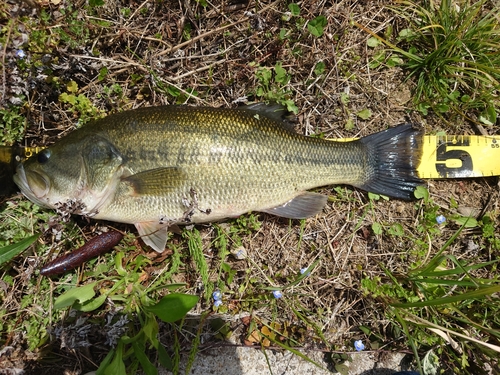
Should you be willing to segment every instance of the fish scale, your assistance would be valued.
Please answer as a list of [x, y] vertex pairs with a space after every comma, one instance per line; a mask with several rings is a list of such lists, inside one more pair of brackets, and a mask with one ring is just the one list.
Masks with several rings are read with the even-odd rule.
[[[233, 207], [235, 212], [224, 212], [224, 216], [237, 216], [246, 211], [276, 206], [275, 202], [262, 206], [272, 192], [281, 203], [290, 200], [295, 193], [316, 186], [334, 183], [353, 182], [359, 179], [360, 169], [332, 171], [332, 165], [347, 164], [351, 159], [354, 166], [361, 165], [361, 152], [352, 149], [352, 145], [338, 145], [338, 153], [331, 153], [331, 143], [323, 140], [303, 137], [290, 132], [263, 116], [257, 119], [251, 114], [235, 112], [231, 117], [225, 118], [225, 111], [205, 109], [198, 113], [198, 126], [193, 126], [193, 119], [186, 115], [173, 113], [171, 121], [161, 121], [162, 117], [153, 116], [142, 119], [142, 128], [133, 128], [136, 133], [135, 137], [148, 136], [149, 128], [164, 128], [166, 123], [170, 126], [164, 135], [161, 145], [154, 142], [144, 142], [142, 147], [158, 150], [162, 145], [169, 150], [160, 160], [166, 164], [144, 165], [144, 159], [128, 157], [127, 151], [122, 151], [129, 160], [128, 165], [134, 172], [166, 166], [176, 166], [182, 168], [190, 178], [180, 186], [175, 196], [170, 193], [163, 200], [159, 193], [155, 205], [160, 213], [166, 213], [174, 220], [182, 216], [187, 208], [179, 202], [188, 198], [190, 189], [194, 189], [198, 195], [198, 205], [205, 210], [215, 211], [222, 201], [226, 207]], [[132, 210], [128, 208], [120, 209], [126, 203], [128, 195], [118, 200], [112, 209], [116, 214], [115, 220], [119, 217], [128, 217]], [[201, 212], [192, 216], [193, 223], [207, 221], [208, 216]], [[112, 139], [127, 140], [126, 132], [118, 132], [110, 135]], [[127, 145], [114, 140], [115, 146], [121, 150], [127, 150]], [[171, 107], [177, 111], [191, 112], [191, 107]], [[211, 158], [218, 158], [220, 163], [210, 163]], [[227, 183], [221, 188], [217, 188], [222, 179]], [[212, 135], [215, 131], [219, 137], [216, 141]], [[295, 150], [295, 154], [290, 154], [290, 150]], [[196, 136], [196, 141], [189, 140]], [[114, 127], [120, 131], [122, 127]], [[157, 154], [162, 155], [161, 149]]]
[[102, 219], [135, 224], [144, 241], [159, 252], [165, 248], [167, 226], [172, 224], [209, 222], [237, 216], [250, 211], [262, 211], [290, 218], [304, 218], [320, 212], [326, 202], [326, 196], [307, 191], [316, 187], [335, 184], [349, 184], [368, 190], [405, 199], [411, 198], [413, 190], [420, 183], [415, 170], [420, 158], [421, 133], [408, 123], [352, 142], [337, 142], [300, 135], [290, 130], [280, 119], [281, 107], [259, 104], [237, 109], [173, 106], [151, 107], [118, 113], [90, 123], [68, 135], [19, 167], [15, 180], [28, 198], [44, 206], [55, 208], [68, 201], [77, 201], [83, 209], [76, 213]]

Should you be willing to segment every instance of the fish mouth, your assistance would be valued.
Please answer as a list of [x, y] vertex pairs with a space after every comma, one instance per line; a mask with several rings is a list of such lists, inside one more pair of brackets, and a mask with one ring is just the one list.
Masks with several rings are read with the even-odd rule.
[[49, 207], [46, 201], [42, 200], [48, 193], [50, 189], [50, 183], [48, 179], [42, 175], [36, 172], [30, 171], [28, 175], [21, 163], [16, 169], [16, 173], [13, 177], [14, 181], [21, 190], [22, 193], [30, 200], [41, 206]]

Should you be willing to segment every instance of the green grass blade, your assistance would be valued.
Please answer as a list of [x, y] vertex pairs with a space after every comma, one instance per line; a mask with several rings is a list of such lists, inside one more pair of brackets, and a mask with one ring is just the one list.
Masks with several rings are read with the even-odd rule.
[[0, 249], [0, 266], [8, 262], [28, 248], [32, 244], [39, 238], [40, 234], [37, 234], [24, 239], [17, 243], [6, 246]]
[[469, 299], [473, 299], [482, 298], [488, 295], [500, 292], [500, 285], [496, 285], [490, 287], [482, 288], [469, 292], [453, 296], [441, 298], [433, 300], [417, 302], [413, 303], [391, 303], [392, 306], [401, 308], [420, 307], [436, 306], [459, 302]]

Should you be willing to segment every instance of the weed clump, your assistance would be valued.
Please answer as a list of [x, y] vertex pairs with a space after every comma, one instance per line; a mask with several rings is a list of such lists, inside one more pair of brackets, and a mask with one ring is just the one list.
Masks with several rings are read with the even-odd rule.
[[403, 67], [409, 71], [409, 77], [414, 78], [416, 83], [415, 98], [417, 109], [426, 114], [429, 108], [440, 114], [454, 112], [489, 125], [495, 124], [500, 106], [499, 96], [500, 84], [500, 30], [498, 22], [498, 8], [485, 9], [486, 1], [471, 2], [467, 1], [455, 2], [444, 0], [439, 3], [432, 0], [427, 0], [419, 4], [407, 1], [399, 2], [405, 7], [397, 12], [408, 21], [409, 27], [399, 33], [400, 45], [405, 48], [405, 53], [399, 52], [404, 58]]

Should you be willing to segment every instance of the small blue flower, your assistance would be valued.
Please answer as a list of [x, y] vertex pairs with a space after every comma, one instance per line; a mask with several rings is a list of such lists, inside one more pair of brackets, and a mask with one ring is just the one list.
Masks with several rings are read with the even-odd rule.
[[216, 308], [222, 305], [224, 303], [219, 299], [217, 300], [215, 300], [214, 303], [214, 307]]
[[365, 349], [365, 345], [363, 344], [362, 340], [357, 340], [355, 341], [354, 342], [354, 346], [357, 351], [363, 351]]
[[[300, 269], [300, 273], [303, 274], [307, 271], [308, 267], [307, 267]], [[308, 272], [306, 276], [309, 276], [310, 274], [310, 272]]]
[[16, 51], [16, 56], [20, 58], [21, 59], [22, 59], [26, 56], [25, 52], [21, 49], [20, 49]]
[[273, 296], [277, 299], [281, 298], [282, 296], [282, 292], [278, 290], [274, 290], [273, 292]]
[[440, 215], [436, 217], [436, 221], [439, 225], [443, 224], [446, 220], [445, 216], [441, 215]]
[[212, 295], [213, 299], [216, 301], [221, 300], [222, 297], [222, 293], [219, 291], [214, 291]]

